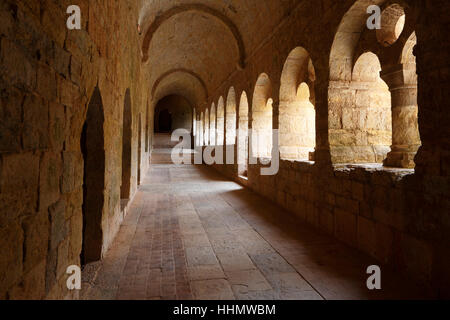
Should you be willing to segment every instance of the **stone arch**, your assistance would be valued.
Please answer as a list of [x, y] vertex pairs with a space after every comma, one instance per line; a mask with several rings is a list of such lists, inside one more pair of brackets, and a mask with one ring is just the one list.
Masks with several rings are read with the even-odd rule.
[[[336, 33], [334, 39], [331, 49], [329, 62], [330, 70], [330, 81], [351, 81], [353, 65], [358, 43], [362, 34], [366, 27], [367, 17], [368, 19], [367, 10], [368, 5], [367, 1], [357, 0], [353, 5], [346, 13], [343, 17]], [[380, 6], [387, 0], [372, 0], [371, 4]]]
[[160, 76], [157, 79], [154, 83], [152, 89], [152, 97], [155, 97], [155, 94], [159, 86], [165, 78], [166, 78], [175, 73], [183, 73], [187, 74], [191, 76], [197, 81], [199, 82], [204, 91], [205, 98], [207, 99], [209, 95], [208, 90], [206, 84], [202, 78], [198, 74], [191, 70], [184, 68], [174, 68], [176, 69], [167, 70], [169, 71], [165, 72]]
[[[328, 91], [328, 135], [332, 163], [382, 163], [390, 150], [390, 146], [392, 142], [392, 131], [391, 100], [389, 90], [386, 84], [380, 77], [381, 65], [378, 56], [369, 49], [361, 50], [362, 33], [366, 30], [367, 12], [367, 2], [359, 0], [355, 2], [342, 19], [334, 39], [330, 54], [330, 79]], [[367, 48], [374, 48], [379, 51], [380, 46], [374, 34], [370, 41], [375, 41], [374, 45]], [[383, 0], [374, 0], [371, 4], [382, 6], [387, 1]]]
[[132, 149], [132, 113], [131, 96], [130, 89], [127, 89], [125, 94], [124, 103], [123, 115], [122, 136], [122, 172], [121, 195], [121, 199], [129, 199], [131, 190], [131, 165], [132, 155], [131, 157]]
[[226, 145], [236, 145], [236, 121], [237, 117], [236, 112], [236, 96], [234, 87], [231, 87], [228, 92], [226, 105], [225, 116], [225, 133]]
[[81, 258], [81, 264], [84, 265], [101, 259], [103, 242], [102, 218], [104, 203], [105, 175], [105, 157], [104, 134], [104, 112], [102, 99], [100, 91], [98, 87], [96, 87], [89, 102], [86, 119], [83, 128], [81, 139], [81, 148], [84, 162], [83, 197], [82, 214], [83, 212], [83, 234]]
[[149, 57], [148, 51], [154, 34], [162, 24], [174, 16], [181, 13], [189, 11], [194, 11], [213, 16], [223, 23], [228, 28], [235, 38], [237, 49], [239, 53], [239, 64], [241, 68], [245, 68], [246, 55], [244, 42], [239, 30], [232, 20], [226, 16], [226, 15], [219, 11], [206, 5], [198, 3], [192, 3], [190, 4], [180, 4], [171, 8], [168, 10], [158, 15], [150, 25], [147, 30], [144, 38], [142, 46], [143, 62], [148, 61]]
[[211, 107], [210, 116], [210, 143], [213, 147], [216, 143], [216, 113], [215, 104], [213, 103]]
[[225, 105], [223, 97], [221, 96], [218, 101], [217, 108], [217, 118], [216, 123], [217, 127], [216, 140], [216, 145], [224, 145], [224, 141], [225, 123]]
[[249, 147], [248, 131], [249, 129], [249, 105], [247, 95], [244, 90], [241, 95], [239, 106], [238, 133], [237, 132], [238, 137], [237, 141], [238, 145], [237, 151], [238, 155], [238, 175], [244, 177], [248, 177], [248, 169]]
[[268, 74], [262, 73], [258, 78], [255, 87], [252, 102], [252, 152], [252, 156], [259, 158], [271, 158], [272, 148], [273, 109], [272, 88], [272, 84]]
[[279, 116], [279, 120], [280, 154], [282, 159], [307, 160], [311, 159], [316, 145], [315, 138], [316, 133], [315, 126], [315, 98], [314, 85], [316, 78], [314, 67], [308, 51], [301, 47], [297, 47], [291, 51], [284, 65], [281, 78], [280, 89]]

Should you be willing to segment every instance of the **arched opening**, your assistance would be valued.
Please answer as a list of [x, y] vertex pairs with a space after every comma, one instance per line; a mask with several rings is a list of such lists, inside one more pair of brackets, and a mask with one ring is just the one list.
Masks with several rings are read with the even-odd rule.
[[81, 139], [81, 147], [84, 163], [83, 198], [82, 213], [83, 211], [83, 232], [82, 251], [80, 256], [82, 265], [101, 259], [103, 234], [102, 229], [102, 217], [104, 202], [105, 176], [105, 158], [104, 135], [104, 115], [102, 99], [99, 89], [96, 87], [89, 103], [88, 107], [86, 120], [84, 124]]
[[216, 145], [224, 145], [224, 139], [225, 113], [225, 108], [224, 101], [223, 97], [220, 97], [218, 102], [217, 109], [217, 124], [216, 141]]
[[154, 116], [154, 128], [155, 132], [154, 139], [156, 145], [166, 148], [170, 148], [173, 147], [179, 143], [178, 141], [171, 141], [172, 134], [175, 130], [184, 129], [192, 136], [193, 122], [193, 107], [189, 101], [184, 96], [178, 95], [168, 95], [158, 101], [155, 107]]
[[[328, 135], [330, 147], [331, 159], [334, 164], [357, 163], [383, 163], [391, 149], [392, 135], [391, 96], [387, 85], [380, 76], [381, 66], [379, 57], [371, 51], [377, 50], [378, 54], [383, 55], [383, 50], [378, 44], [367, 39], [375, 39], [375, 34], [367, 34], [364, 38], [362, 32], [375, 33], [375, 30], [367, 30], [367, 5], [365, 1], [357, 1], [344, 16], [334, 39], [330, 55], [330, 80], [328, 94]], [[382, 0], [374, 4], [382, 4]]]
[[226, 145], [235, 145], [236, 143], [236, 98], [235, 91], [233, 87], [232, 86], [229, 90], [227, 98], [225, 119], [226, 123], [225, 127], [226, 133], [225, 132], [226, 139]]
[[131, 158], [132, 147], [131, 149], [132, 141], [132, 111], [130, 90], [127, 88], [125, 95], [123, 114], [122, 137], [122, 172], [121, 195], [121, 199], [130, 199], [131, 177]]
[[215, 104], [213, 103], [211, 107], [210, 118], [210, 143], [212, 146], [216, 145], [216, 115]]
[[239, 106], [238, 139], [238, 175], [244, 177], [248, 177], [248, 169], [249, 147], [248, 133], [249, 119], [249, 108], [247, 95], [245, 91], [241, 95]]
[[267, 74], [263, 73], [259, 77], [256, 83], [253, 96], [252, 113], [252, 156], [258, 158], [271, 158], [272, 148], [272, 135], [273, 121], [272, 116], [273, 112], [272, 109], [273, 99], [271, 98], [272, 94], [272, 85], [270, 79]]
[[170, 134], [177, 129], [185, 129], [192, 133], [192, 128], [193, 108], [188, 100], [182, 96], [178, 95], [170, 95], [160, 99], [155, 108], [155, 124], [154, 122], [155, 133], [164, 134]]
[[279, 113], [279, 129], [280, 155], [282, 159], [307, 160], [312, 160], [316, 143], [315, 138], [316, 134], [315, 125], [315, 94], [314, 90], [315, 76], [315, 72], [313, 64], [307, 51], [304, 48], [298, 47], [291, 52], [286, 61], [283, 70], [281, 78]]

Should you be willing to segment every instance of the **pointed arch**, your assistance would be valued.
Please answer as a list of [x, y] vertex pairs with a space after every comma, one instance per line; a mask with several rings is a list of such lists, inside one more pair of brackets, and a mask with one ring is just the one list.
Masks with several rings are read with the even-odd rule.
[[81, 147], [84, 163], [83, 194], [83, 206], [82, 204], [83, 222], [82, 251], [80, 256], [82, 265], [99, 260], [101, 259], [103, 242], [102, 220], [104, 203], [105, 175], [105, 157], [104, 134], [104, 121], [105, 121], [103, 104], [100, 89], [96, 87], [89, 102], [85, 124], [84, 123], [81, 139]]

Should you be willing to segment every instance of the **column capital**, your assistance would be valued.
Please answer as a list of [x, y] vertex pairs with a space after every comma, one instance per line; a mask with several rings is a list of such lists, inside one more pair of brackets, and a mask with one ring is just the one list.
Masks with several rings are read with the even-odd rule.
[[417, 75], [416, 71], [415, 64], [399, 64], [395, 65], [384, 67], [380, 73], [380, 77], [385, 81], [391, 91], [396, 89], [409, 87], [413, 88], [417, 88]]

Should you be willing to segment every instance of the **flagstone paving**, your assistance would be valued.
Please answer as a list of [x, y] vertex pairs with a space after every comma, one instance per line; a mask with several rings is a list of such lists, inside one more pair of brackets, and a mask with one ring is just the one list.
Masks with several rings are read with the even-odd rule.
[[419, 289], [411, 285], [399, 275], [382, 266], [382, 290], [370, 291], [366, 285], [368, 265], [378, 264], [372, 259], [295, 219], [291, 214], [280, 209], [276, 205], [233, 182], [228, 181], [213, 170], [204, 166], [153, 164], [150, 169], [136, 196], [113, 244], [102, 261], [96, 264], [95, 275], [84, 276], [82, 299], [210, 299], [214, 300], [251, 299], [398, 299], [424, 297]]

